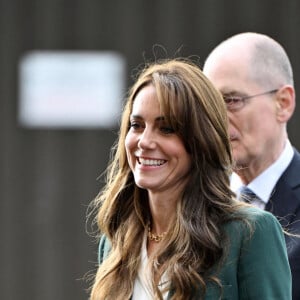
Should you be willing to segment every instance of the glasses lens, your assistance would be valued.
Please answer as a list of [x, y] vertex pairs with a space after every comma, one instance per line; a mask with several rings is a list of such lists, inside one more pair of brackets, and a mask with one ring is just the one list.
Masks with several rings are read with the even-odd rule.
[[235, 96], [224, 96], [223, 98], [228, 110], [235, 110], [241, 108], [243, 105], [243, 98]]

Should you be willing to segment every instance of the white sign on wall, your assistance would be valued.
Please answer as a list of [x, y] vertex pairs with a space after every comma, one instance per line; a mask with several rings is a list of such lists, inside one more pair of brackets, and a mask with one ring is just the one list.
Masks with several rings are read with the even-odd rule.
[[122, 106], [122, 101], [125, 95], [125, 59], [119, 54], [114, 52], [74, 51], [32, 51], [23, 56], [20, 61], [19, 68], [19, 96], [18, 119], [22, 126], [37, 128], [106, 128], [115, 127], [119, 120]]

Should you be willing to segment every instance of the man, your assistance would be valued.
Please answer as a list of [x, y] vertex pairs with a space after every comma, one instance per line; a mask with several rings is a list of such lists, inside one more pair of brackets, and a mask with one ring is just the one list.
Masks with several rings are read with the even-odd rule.
[[[221, 92], [227, 106], [229, 121], [229, 131], [234, 159], [236, 164], [232, 182], [238, 195], [241, 189], [236, 180], [239, 179], [242, 185], [247, 187], [255, 194], [254, 205], [271, 212], [276, 216], [287, 231], [293, 234], [300, 234], [300, 154], [292, 147], [287, 135], [287, 123], [292, 116], [295, 108], [295, 94], [292, 69], [288, 56], [280, 44], [266, 35], [248, 32], [235, 35], [218, 45], [209, 55], [204, 65], [203, 71]], [[293, 279], [293, 300], [300, 300], [300, 238], [286, 235], [287, 248]]]

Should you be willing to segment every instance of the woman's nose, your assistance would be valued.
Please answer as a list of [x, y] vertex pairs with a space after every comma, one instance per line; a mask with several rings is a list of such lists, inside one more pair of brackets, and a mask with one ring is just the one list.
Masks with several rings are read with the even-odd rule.
[[155, 147], [156, 142], [155, 141], [155, 134], [149, 129], [145, 129], [142, 134], [141, 134], [139, 138], [138, 145], [141, 148], [151, 148]]

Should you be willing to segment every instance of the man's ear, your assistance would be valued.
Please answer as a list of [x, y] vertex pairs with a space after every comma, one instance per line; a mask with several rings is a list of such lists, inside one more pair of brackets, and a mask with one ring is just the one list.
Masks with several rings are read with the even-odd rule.
[[276, 112], [277, 120], [282, 123], [285, 123], [290, 119], [294, 112], [296, 103], [295, 102], [295, 90], [293, 86], [289, 85], [286, 85], [281, 88], [280, 88], [276, 94], [276, 99], [277, 103]]

